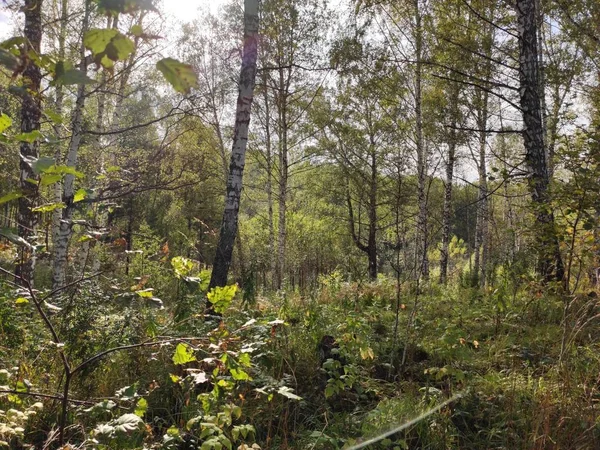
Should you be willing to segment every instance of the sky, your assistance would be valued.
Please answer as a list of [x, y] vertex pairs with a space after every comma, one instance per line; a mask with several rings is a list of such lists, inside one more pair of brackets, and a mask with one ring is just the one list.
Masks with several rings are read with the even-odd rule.
[[[199, 7], [208, 8], [214, 13], [228, 0], [162, 0], [163, 8], [168, 16], [167, 20], [175, 22], [188, 22], [198, 17], [198, 11]], [[7, 0], [0, 0], [0, 40], [8, 39], [13, 34], [15, 22], [13, 15], [7, 9]]]
[[225, 3], [225, 0], [164, 0], [163, 8], [171, 15], [178, 20], [184, 22], [192, 20], [197, 16], [197, 11], [200, 6], [206, 6], [210, 7], [211, 11], [216, 12], [217, 9]]

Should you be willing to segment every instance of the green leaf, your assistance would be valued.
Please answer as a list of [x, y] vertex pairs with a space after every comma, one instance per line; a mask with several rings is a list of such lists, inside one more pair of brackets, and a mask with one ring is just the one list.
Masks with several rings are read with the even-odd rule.
[[249, 353], [241, 353], [238, 359], [238, 363], [243, 366], [246, 367], [250, 367], [251, 363], [251, 361]]
[[70, 69], [67, 70], [59, 76], [57, 75], [54, 81], [56, 85], [63, 85], [67, 86], [69, 85], [92, 84], [96, 81], [88, 77], [86, 73], [78, 69]]
[[63, 123], [63, 117], [55, 111], [47, 110], [43, 113], [55, 124], [58, 125]]
[[23, 297], [20, 297], [16, 299], [15, 302], [16, 305], [24, 305], [29, 303], [29, 301], [28, 299]]
[[44, 213], [53, 211], [57, 209], [61, 209], [66, 207], [66, 205], [62, 202], [58, 202], [56, 203], [52, 203], [43, 205], [33, 208], [32, 209], [33, 212], [37, 212]]
[[0, 197], [0, 205], [22, 197], [23, 197], [23, 194], [19, 192], [12, 192]]
[[113, 28], [105, 29], [100, 29], [94, 28], [86, 32], [84, 38], [83, 43], [85, 47], [91, 51], [95, 55], [105, 52], [106, 48], [113, 38], [118, 35], [119, 31]]
[[[286, 386], [281, 386], [277, 391], [277, 393], [286, 397], [287, 398], [294, 400], [302, 400], [302, 397], [299, 396], [293, 393], [291, 388], [290, 388]], [[327, 395], [327, 389], [326, 391], [326, 397]]]
[[13, 232], [13, 230], [6, 228], [2, 228], [4, 229], [0, 229], [0, 235], [4, 237], [8, 240], [18, 245], [27, 247], [32, 250], [34, 249], [34, 246], [32, 245], [24, 239]]
[[172, 58], [165, 58], [157, 62], [156, 67], [177, 92], [184, 93], [188, 93], [192, 87], [198, 88], [198, 78], [191, 65], [185, 64]]
[[147, 411], [148, 407], [148, 403], [146, 399], [144, 398], [140, 398], [137, 403], [135, 409], [134, 414], [139, 417], [143, 417]]
[[243, 381], [250, 380], [250, 376], [246, 372], [241, 369], [230, 369], [230, 372], [233, 379], [237, 381]]
[[152, 298], [154, 289], [150, 288], [145, 289], [136, 291], [136, 294], [141, 297], [144, 298]]
[[229, 285], [231, 286], [220, 287], [216, 287], [211, 290], [207, 295], [207, 299], [211, 302], [215, 311], [220, 314], [224, 312], [230, 305], [237, 291], [237, 285]]
[[41, 131], [37, 130], [33, 130], [33, 131], [25, 133], [21, 133], [14, 136], [14, 139], [20, 141], [30, 143], [32, 143], [38, 140], [45, 140], [45, 138]]
[[175, 365], [182, 365], [196, 360], [193, 349], [188, 345], [183, 343], [179, 343], [176, 348], [175, 352], [172, 359]]
[[51, 166], [42, 171], [46, 173], [57, 174], [68, 174], [72, 175], [77, 178], [82, 179], [85, 175], [81, 172], [77, 171], [74, 167], [63, 165], [56, 165], [52, 164]]
[[135, 50], [135, 44], [128, 37], [120, 33], [114, 37], [106, 48], [106, 56], [114, 61], [119, 61], [127, 59], [131, 53]]
[[189, 259], [184, 257], [179, 256], [171, 259], [171, 265], [174, 271], [177, 278], [181, 278], [187, 276], [193, 267], [193, 261]]
[[1, 133], [12, 125], [12, 119], [7, 115], [3, 113], [1, 114], [0, 115], [0, 133]]
[[46, 173], [40, 177], [40, 185], [42, 186], [46, 186], [54, 184], [58, 182], [63, 178], [60, 174], [50, 174]]
[[16, 71], [19, 67], [19, 59], [9, 51], [3, 48], [0, 48], [0, 65], [4, 66], [10, 71]]
[[53, 166], [55, 162], [53, 158], [45, 157], [41, 157], [39, 158], [26, 161], [31, 164], [31, 167], [35, 174], [39, 175], [46, 172]]
[[104, 29], [100, 29], [94, 28], [85, 33], [84, 40], [85, 47], [91, 51], [94, 57], [94, 61], [98, 64], [103, 66], [108, 69], [113, 68], [114, 62], [127, 59], [135, 49], [135, 44], [127, 37], [114, 28]]
[[145, 430], [145, 424], [141, 418], [134, 414], [124, 414], [118, 418], [114, 421], [113, 421], [115, 432], [122, 434], [129, 435], [135, 434], [141, 432]]
[[75, 192], [73, 200], [73, 203], [76, 203], [81, 201], [85, 199], [87, 195], [87, 193], [86, 189], [80, 188], [82, 189], [79, 189]]
[[84, 412], [91, 413], [101, 413], [111, 411], [116, 405], [115, 401], [109, 400], [103, 400], [103, 401], [95, 404], [89, 408], [83, 410]]
[[129, 33], [137, 37], [139, 37], [143, 35], [143, 29], [140, 25], [136, 24], [130, 28], [130, 29]]

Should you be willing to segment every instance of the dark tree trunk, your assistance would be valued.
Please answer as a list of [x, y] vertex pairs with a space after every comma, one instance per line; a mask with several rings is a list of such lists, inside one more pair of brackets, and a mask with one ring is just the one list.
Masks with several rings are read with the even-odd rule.
[[518, 20], [519, 43], [520, 49], [520, 102], [524, 124], [523, 135], [526, 152], [526, 162], [530, 171], [529, 186], [537, 219], [536, 229], [538, 261], [537, 272], [548, 281], [554, 278], [560, 280], [564, 279], [564, 269], [560, 252], [558, 239], [554, 226], [554, 216], [549, 203], [549, 175], [544, 140], [543, 118], [541, 108], [542, 103], [539, 88], [540, 71], [538, 53], [536, 0], [517, 0], [516, 5]]
[[447, 284], [448, 265], [449, 261], [450, 228], [452, 216], [452, 196], [454, 172], [454, 167], [456, 159], [457, 135], [456, 129], [458, 118], [459, 86], [456, 84], [451, 87], [451, 121], [448, 139], [448, 159], [446, 163], [446, 177], [444, 189], [443, 223], [442, 226], [442, 244], [440, 262], [440, 284]]
[[377, 260], [377, 202], [378, 180], [377, 155], [375, 145], [375, 139], [372, 133], [370, 137], [371, 155], [371, 177], [370, 184], [369, 207], [369, 225], [368, 246], [369, 274], [370, 280], [376, 280], [378, 267]]
[[226, 286], [228, 273], [231, 262], [233, 249], [238, 229], [238, 217], [248, 136], [257, 67], [257, 59], [259, 16], [259, 0], [245, 0], [244, 27], [244, 43], [238, 96], [231, 158], [227, 183], [225, 204], [222, 223], [214, 260], [209, 288]]
[[415, 85], [415, 137], [417, 156], [418, 186], [418, 206], [417, 231], [418, 235], [417, 240], [417, 261], [419, 269], [416, 272], [417, 276], [421, 276], [425, 279], [429, 278], [429, 268], [428, 247], [429, 243], [428, 228], [427, 172], [428, 152], [424, 141], [423, 130], [422, 104], [423, 46], [423, 32], [422, 19], [420, 5], [420, 0], [414, 0], [415, 26]]
[[[37, 185], [28, 181], [37, 177], [32, 168], [30, 161], [39, 158], [39, 141], [30, 142], [22, 142], [20, 146], [20, 190], [25, 195], [18, 200], [18, 235], [30, 243], [35, 235], [38, 221], [37, 213], [32, 211], [38, 194]], [[21, 114], [21, 132], [26, 134], [40, 129], [41, 109], [40, 87], [42, 78], [40, 69], [32, 59], [28, 57], [23, 74], [23, 85], [27, 89], [22, 99]], [[24, 10], [25, 14], [25, 22], [24, 33], [27, 51], [40, 55], [42, 32], [42, 20], [41, 16], [42, 0], [25, 0]], [[35, 254], [31, 247], [23, 247], [15, 271], [16, 275], [28, 283], [33, 283], [33, 275], [35, 267]]]

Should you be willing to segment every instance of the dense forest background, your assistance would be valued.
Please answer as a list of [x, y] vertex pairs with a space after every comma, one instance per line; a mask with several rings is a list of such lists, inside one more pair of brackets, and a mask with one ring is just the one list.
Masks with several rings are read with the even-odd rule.
[[[193, 9], [150, 0], [6, 0], [0, 9], [0, 157], [0, 448], [71, 449], [600, 449], [600, 304], [600, 4], [595, 0], [243, 0]], [[173, 8], [189, 9], [189, 21], [173, 21]]]

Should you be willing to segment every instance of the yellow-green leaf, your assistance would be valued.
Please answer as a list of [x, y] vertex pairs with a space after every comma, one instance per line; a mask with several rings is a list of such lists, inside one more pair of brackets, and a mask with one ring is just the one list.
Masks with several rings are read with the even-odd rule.
[[184, 93], [189, 93], [190, 89], [198, 87], [198, 78], [191, 65], [183, 63], [172, 58], [165, 58], [157, 62], [156, 67], [177, 92]]
[[146, 399], [144, 398], [140, 398], [137, 403], [136, 406], [134, 413], [136, 415], [139, 417], [143, 417], [145, 414], [148, 408], [148, 403]]
[[194, 350], [188, 345], [183, 343], [179, 343], [176, 348], [175, 352], [172, 358], [175, 365], [181, 365], [197, 360], [194, 354]]
[[33, 212], [39, 212], [44, 213], [53, 211], [57, 209], [61, 209], [66, 207], [66, 205], [62, 202], [58, 202], [56, 203], [46, 204], [32, 209]]
[[87, 191], [86, 190], [82, 188], [77, 190], [74, 195], [73, 202], [76, 203], [81, 201], [85, 199], [87, 195]]
[[0, 115], [0, 133], [1, 133], [12, 125], [12, 119], [7, 115], [3, 113], [1, 114]]
[[0, 204], [6, 203], [19, 198], [23, 197], [23, 194], [19, 192], [12, 192], [0, 197]]

